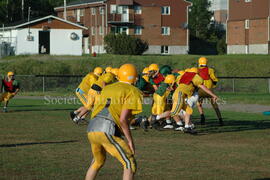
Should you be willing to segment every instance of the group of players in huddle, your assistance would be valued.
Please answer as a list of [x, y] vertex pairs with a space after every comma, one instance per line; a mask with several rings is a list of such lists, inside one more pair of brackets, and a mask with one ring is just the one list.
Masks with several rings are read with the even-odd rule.
[[[185, 70], [173, 69], [167, 65], [160, 67], [156, 64], [152, 64], [144, 68], [142, 73], [138, 74], [135, 66], [131, 64], [125, 64], [118, 68], [107, 67], [105, 70], [100, 67], [96, 67], [93, 72], [88, 73], [84, 78], [76, 90], [76, 94], [83, 105], [75, 111], [70, 112], [70, 116], [74, 123], [78, 123], [83, 122], [91, 110], [91, 117], [87, 129], [87, 133], [93, 156], [93, 160], [86, 174], [85, 180], [91, 180], [95, 179], [99, 171], [105, 162], [107, 152], [114, 157], [118, 159], [123, 166], [123, 179], [128, 180], [132, 180], [137, 168], [135, 158], [135, 147], [130, 128], [137, 125], [145, 129], [149, 127], [180, 130], [186, 133], [195, 134], [197, 133], [191, 119], [194, 107], [197, 106], [201, 117], [201, 124], [205, 124], [205, 119], [202, 105], [205, 98], [209, 98], [219, 120], [220, 125], [223, 125], [222, 117], [217, 104], [218, 97], [210, 90], [216, 86], [218, 81], [214, 69], [207, 66], [208, 61], [204, 56], [198, 59], [198, 67], [193, 67]], [[9, 72], [2, 82], [1, 90], [4, 89], [4, 92], [1, 96], [0, 100], [4, 102], [4, 111], [7, 111], [7, 105], [9, 100], [17, 94], [20, 89], [19, 83], [14, 79], [14, 73]], [[143, 111], [143, 97], [148, 97], [153, 96], [151, 115], [149, 118], [139, 118], [138, 115]]]
[[[164, 65], [160, 68], [158, 64], [152, 64], [143, 69], [142, 73], [138, 74], [135, 81], [134, 86], [138, 88], [144, 97], [152, 96], [153, 98], [151, 112], [151, 116], [147, 117], [135, 117], [130, 123], [130, 129], [135, 129], [135, 126], [139, 126], [147, 130], [148, 127], [158, 129], [162, 128], [167, 129], [173, 129], [177, 131], [182, 131], [187, 133], [196, 134], [195, 127], [191, 120], [191, 116], [196, 105], [200, 114], [201, 124], [205, 125], [205, 119], [204, 112], [202, 107], [204, 100], [208, 100], [212, 105], [218, 117], [220, 125], [222, 126], [223, 122], [217, 102], [217, 96], [210, 90], [215, 87], [218, 81], [214, 69], [207, 66], [208, 62], [207, 58], [201, 57], [198, 61], [198, 67], [194, 67], [183, 70], [173, 69], [168, 65]], [[96, 67], [93, 72], [91, 72], [85, 76], [79, 86], [76, 90], [76, 94], [82, 103], [84, 105], [77, 110], [71, 112], [70, 115], [73, 121], [76, 123], [84, 122], [85, 118], [94, 105], [96, 97], [106, 85], [119, 81], [119, 68], [108, 67], [104, 70], [100, 67]]]
[[[198, 61], [198, 67], [195, 67], [181, 71], [177, 69], [173, 69], [167, 65], [159, 67], [156, 63], [144, 68], [142, 73], [138, 74], [135, 66], [131, 64], [124, 64], [119, 69], [108, 67], [104, 70], [100, 67], [96, 67], [93, 72], [86, 75], [76, 90], [76, 94], [82, 103], [83, 106], [69, 113], [74, 123], [79, 123], [86, 119], [87, 114], [91, 111], [91, 117], [87, 129], [87, 134], [93, 156], [93, 160], [86, 174], [85, 180], [91, 180], [95, 179], [99, 171], [106, 161], [106, 152], [118, 159], [123, 166], [123, 179], [128, 180], [132, 180], [136, 171], [135, 151], [135, 147], [131, 132], [131, 125], [139, 125], [145, 129], [150, 126], [156, 128], [162, 121], [167, 123], [161, 128], [168, 128], [182, 131], [186, 133], [195, 134], [197, 133], [191, 119], [193, 109], [197, 104], [201, 117], [201, 124], [205, 124], [205, 118], [202, 108], [203, 98], [210, 98], [219, 119], [220, 125], [224, 125], [218, 108], [217, 101], [218, 97], [210, 90], [216, 86], [218, 80], [215, 75], [214, 69], [207, 67], [207, 58], [201, 57]], [[143, 96], [153, 96], [152, 110], [150, 118], [138, 118], [138, 114], [142, 112], [143, 106]], [[172, 118], [175, 122], [173, 125]]]

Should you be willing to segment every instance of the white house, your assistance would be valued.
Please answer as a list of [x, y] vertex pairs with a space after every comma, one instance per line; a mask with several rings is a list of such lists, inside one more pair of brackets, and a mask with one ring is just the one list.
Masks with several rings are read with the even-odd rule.
[[83, 52], [82, 42], [83, 36], [83, 30], [87, 30], [88, 28], [54, 16], [50, 15], [45, 17], [8, 27], [3, 27], [0, 31], [0, 43], [3, 42], [9, 43], [14, 50], [14, 55], [31, 54], [40, 54], [63, 55], [76, 55], [80, 56]]

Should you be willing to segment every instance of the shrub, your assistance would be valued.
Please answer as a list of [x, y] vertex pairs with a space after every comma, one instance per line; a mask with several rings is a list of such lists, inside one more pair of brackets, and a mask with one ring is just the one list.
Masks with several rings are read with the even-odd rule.
[[227, 53], [226, 37], [227, 36], [223, 36], [219, 41], [218, 39], [217, 46], [217, 50], [219, 55], [222, 55]]
[[106, 35], [104, 39], [105, 43], [105, 50], [110, 54], [131, 55], [140, 55], [144, 53], [148, 48], [148, 43], [140, 39], [133, 36], [128, 35], [124, 33], [122, 34], [110, 34]]

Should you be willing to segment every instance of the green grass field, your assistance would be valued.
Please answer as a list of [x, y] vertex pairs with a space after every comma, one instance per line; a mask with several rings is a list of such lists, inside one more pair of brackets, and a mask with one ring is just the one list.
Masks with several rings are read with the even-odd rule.
[[[145, 132], [139, 129], [132, 132], [135, 140], [136, 148], [136, 157], [138, 165], [138, 171], [136, 175], [136, 179], [148, 180], [158, 180], [199, 179], [203, 180], [252, 179], [270, 179], [270, 161], [269, 157], [270, 147], [269, 143], [270, 135], [270, 118], [259, 114], [228, 112], [223, 112], [225, 126], [220, 128], [212, 110], [206, 110], [207, 120], [207, 125], [203, 127], [197, 126], [200, 135], [193, 136], [173, 131], [158, 131], [152, 130]], [[75, 125], [69, 120], [68, 115], [69, 111], [77, 107], [73, 105], [46, 105], [44, 100], [31, 100], [15, 99], [10, 104], [9, 113], [0, 113], [0, 180], [73, 180], [83, 179], [91, 160], [90, 146], [86, 137], [86, 126], [79, 126]], [[105, 165], [99, 174], [98, 179], [109, 179], [116, 180], [121, 179], [122, 167], [116, 160], [108, 156]], [[145, 106], [143, 114], [149, 114], [149, 106]], [[198, 122], [198, 116], [195, 112], [194, 121]]]

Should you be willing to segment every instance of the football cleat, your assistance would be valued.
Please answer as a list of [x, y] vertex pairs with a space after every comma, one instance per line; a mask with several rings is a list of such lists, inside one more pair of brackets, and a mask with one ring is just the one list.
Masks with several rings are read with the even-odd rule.
[[224, 124], [222, 119], [223, 118], [219, 119], [219, 122], [220, 126], [223, 126]]
[[7, 107], [4, 107], [3, 110], [4, 113], [7, 113], [8, 112]]
[[147, 117], [143, 117], [141, 123], [140, 122], [140, 127], [145, 130], [147, 130], [147, 129], [149, 125], [149, 121], [148, 123]]
[[71, 120], [76, 124], [78, 124], [81, 120], [81, 118], [77, 116], [76, 116]]
[[171, 124], [168, 124], [163, 127], [165, 129], [173, 129], [175, 127]]
[[182, 126], [177, 125], [177, 128], [176, 126], [175, 131], [182, 131], [183, 132], [185, 128]]
[[205, 118], [204, 114], [201, 114], [201, 125], [205, 125]]
[[71, 113], [70, 111], [70, 118], [73, 120], [76, 116], [76, 115], [73, 110]]
[[198, 134], [197, 133], [197, 131], [189, 127], [190, 128], [184, 128], [184, 133], [188, 133], [194, 135]]

